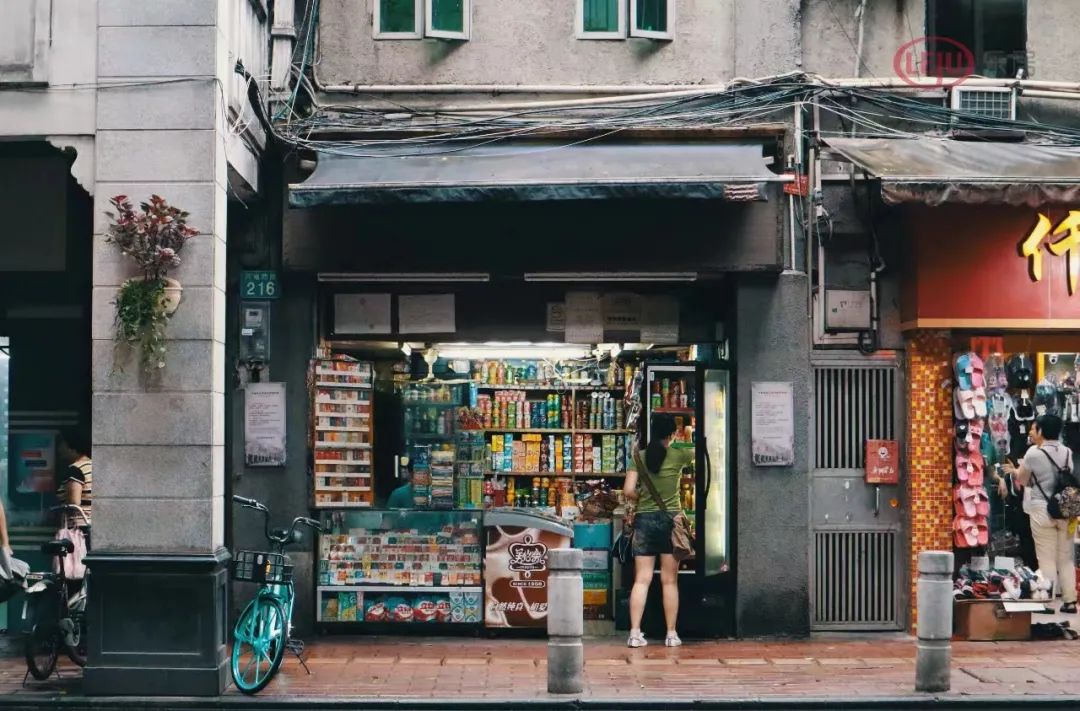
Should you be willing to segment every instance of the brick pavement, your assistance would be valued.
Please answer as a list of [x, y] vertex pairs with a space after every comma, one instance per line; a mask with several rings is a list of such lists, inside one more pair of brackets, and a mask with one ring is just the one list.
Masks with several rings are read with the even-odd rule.
[[[586, 640], [585, 689], [581, 699], [656, 700], [774, 699], [914, 697], [914, 641], [897, 635], [861, 636], [792, 641], [761, 640], [690, 642], [678, 650], [654, 646], [637, 650], [626, 649], [620, 637]], [[542, 640], [389, 638], [333, 636], [311, 642], [306, 656], [312, 675], [307, 675], [294, 657], [286, 657], [281, 673], [261, 695], [265, 700], [367, 698], [371, 699], [542, 700], [555, 698], [546, 693], [546, 646]], [[1031, 642], [1023, 643], [954, 643], [953, 697], [1021, 696], [1080, 697], [1080, 642]], [[18, 698], [46, 702], [61, 695], [70, 700], [80, 696], [79, 671], [65, 664], [60, 680], [22, 684], [24, 666], [16, 648], [9, 644], [0, 659], [0, 705]]]

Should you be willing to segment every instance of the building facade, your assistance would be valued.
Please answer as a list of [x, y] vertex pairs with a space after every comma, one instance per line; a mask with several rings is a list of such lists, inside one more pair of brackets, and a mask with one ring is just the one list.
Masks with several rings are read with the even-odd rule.
[[[663, 270], [707, 275], [697, 295], [716, 306], [736, 363], [731, 485], [736, 579], [723, 604], [734, 635], [802, 635], [812, 629], [898, 629], [911, 624], [909, 562], [924, 547], [942, 545], [940, 453], [912, 446], [941, 420], [911, 405], [931, 382], [944, 341], [917, 322], [903, 324], [904, 231], [877, 202], [881, 177], [830, 138], [950, 135], [956, 89], [903, 50], [925, 36], [951, 37], [971, 51], [968, 86], [999, 95], [1017, 118], [1069, 127], [1079, 76], [1066, 36], [1077, 11], [1069, 0], [981, 3], [851, 0], [561, 0], [557, 3], [414, 0], [165, 0], [151, 5], [120, 0], [18, 0], [0, 10], [19, 38], [0, 59], [0, 177], [16, 220], [0, 244], [0, 335], [11, 352], [11, 435], [92, 426], [96, 471], [93, 562], [96, 589], [87, 688], [93, 693], [218, 693], [227, 682], [225, 655], [232, 592], [226, 578], [227, 545], [258, 547], [259, 530], [234, 516], [226, 498], [233, 493], [264, 499], [282, 520], [311, 512], [306, 371], [334, 293], [320, 273], [375, 274], [494, 273], [522, 281], [529, 261], [497, 253], [501, 238], [536, 244], [550, 219], [566, 241], [547, 273], [611, 271], [598, 256], [574, 253], [575, 241], [614, 231], [628, 235], [617, 272], [648, 273], [657, 242], [715, 245], [717, 224], [727, 226], [720, 246], [666, 262]], [[439, 132], [475, 138], [470, 121], [504, 142], [531, 131], [561, 146], [604, 139], [621, 151], [653, 141], [680, 148], [750, 143], [770, 162], [762, 203], [709, 208], [664, 201], [637, 176], [638, 195], [595, 200], [621, 210], [640, 196], [651, 209], [545, 213], [516, 198], [501, 206], [439, 207], [420, 221], [418, 192], [398, 212], [370, 197], [352, 205], [303, 203], [303, 188], [337, 157], [360, 160]], [[183, 300], [168, 329], [169, 353], [157, 383], [114, 367], [114, 293], [134, 273], [106, 238], [108, 199], [120, 193], [141, 201], [154, 193], [187, 210], [201, 232], [182, 253]], [[289, 456], [283, 469], [247, 467], [243, 455], [243, 384], [253, 377], [240, 332], [242, 270], [277, 270], [284, 292], [271, 311], [270, 355], [256, 367], [262, 379], [286, 383]], [[751, 463], [753, 383], [793, 383], [794, 464], [779, 469]], [[909, 455], [898, 486], [864, 484], [863, 439], [907, 440]], [[438, 243], [407, 243], [414, 230], [438, 233], [441, 220], [456, 225], [445, 238], [487, 246], [464, 259]], [[31, 549], [41, 512], [6, 495]], [[858, 301], [852, 322], [827, 322], [828, 292]], [[295, 554], [299, 590], [313, 588], [314, 556]], [[314, 599], [301, 593], [296, 614], [300, 629], [314, 620]], [[360, 162], [350, 194], [374, 194]], [[1009, 111], [992, 125], [991, 141], [1008, 140]], [[881, 603], [859, 584], [868, 578], [890, 592]], [[660, 172], [650, 181], [672, 184], [677, 174]], [[746, 183], [730, 173], [708, 183]], [[482, 323], [469, 338], [494, 338]], [[403, 191], [424, 181], [405, 174]], [[809, 188], [786, 191], [808, 175]], [[844, 607], [853, 594], [866, 608]], [[61, 368], [52, 354], [71, 355]]]

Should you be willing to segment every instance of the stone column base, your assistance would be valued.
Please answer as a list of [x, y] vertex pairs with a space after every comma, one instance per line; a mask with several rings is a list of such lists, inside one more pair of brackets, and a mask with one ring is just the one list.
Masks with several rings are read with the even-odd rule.
[[90, 568], [88, 661], [84, 677], [84, 692], [90, 696], [117, 695], [214, 696], [224, 691], [229, 680], [227, 648], [227, 589], [229, 552], [223, 548], [211, 554], [175, 555], [149, 555], [102, 553], [86, 556]]

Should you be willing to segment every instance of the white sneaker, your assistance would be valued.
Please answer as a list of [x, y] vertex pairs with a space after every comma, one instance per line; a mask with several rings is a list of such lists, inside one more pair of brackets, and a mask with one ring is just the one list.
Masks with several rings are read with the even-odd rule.
[[679, 636], [675, 633], [668, 633], [665, 639], [665, 647], [677, 647], [682, 645], [682, 641]]
[[627, 644], [629, 648], [638, 648], [647, 646], [648, 643], [643, 634], [639, 633], [630, 635]]

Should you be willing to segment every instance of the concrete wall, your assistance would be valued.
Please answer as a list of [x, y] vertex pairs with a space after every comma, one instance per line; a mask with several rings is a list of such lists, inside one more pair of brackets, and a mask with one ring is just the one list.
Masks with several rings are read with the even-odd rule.
[[[678, 0], [674, 28], [676, 41], [662, 42], [640, 39], [621, 41], [576, 39], [575, 32], [575, 0], [548, 0], [544, 2], [507, 2], [503, 0], [473, 0], [472, 39], [463, 43], [437, 40], [373, 40], [372, 35], [372, 0], [322, 0], [320, 7], [320, 62], [315, 71], [322, 84], [440, 84], [444, 83], [517, 84], [581, 84], [716, 83], [732, 77], [736, 63], [735, 0]], [[792, 0], [769, 0], [769, 4], [792, 4]]]
[[[224, 543], [223, 427], [226, 164], [222, 139], [223, 113], [216, 82], [229, 75], [228, 57], [218, 23], [218, 1], [204, 0], [153, 7], [124, 0], [100, 0], [98, 22], [98, 82], [107, 83], [127, 76], [147, 81], [142, 85], [100, 89], [97, 110], [93, 323], [95, 385], [93, 401], [95, 464], [101, 473], [95, 491], [95, 548], [105, 551], [175, 553], [213, 551]], [[133, 275], [132, 266], [105, 238], [109, 197], [124, 193], [139, 202], [156, 193], [191, 213], [190, 223], [202, 231], [182, 252], [183, 264], [173, 275], [184, 284], [183, 302], [168, 326], [169, 354], [158, 384], [145, 382], [131, 363], [122, 372], [117, 367], [113, 341], [114, 297], [117, 287]], [[157, 84], [156, 79], [187, 77], [188, 81]]]
[[[737, 558], [736, 628], [739, 636], [808, 634], [809, 630], [809, 426], [811, 406], [811, 377], [808, 346], [810, 337], [806, 306], [807, 283], [805, 274], [785, 273], [776, 278], [740, 276], [736, 298], [735, 337], [736, 366]], [[788, 381], [794, 384], [795, 463], [792, 467], [754, 467], [751, 462], [751, 388], [755, 381]]]

